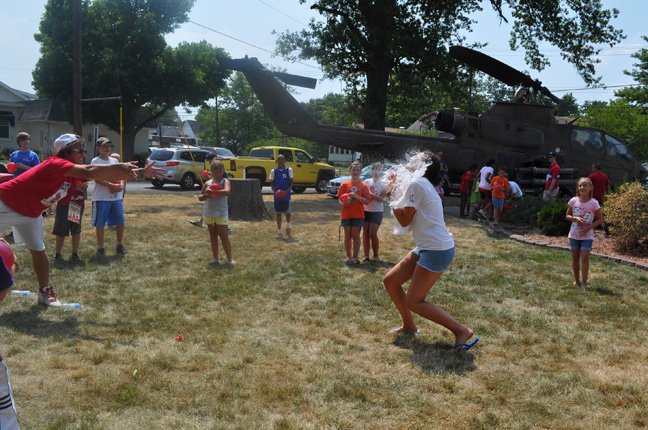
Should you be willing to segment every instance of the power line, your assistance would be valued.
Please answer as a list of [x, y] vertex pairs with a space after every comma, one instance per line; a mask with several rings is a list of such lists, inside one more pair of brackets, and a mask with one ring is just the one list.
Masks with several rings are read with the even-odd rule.
[[279, 13], [296, 22], [305, 27], [309, 26], [308, 25], [303, 23], [296, 19], [290, 16], [271, 5], [261, 0], [257, 0], [261, 3], [274, 10]]

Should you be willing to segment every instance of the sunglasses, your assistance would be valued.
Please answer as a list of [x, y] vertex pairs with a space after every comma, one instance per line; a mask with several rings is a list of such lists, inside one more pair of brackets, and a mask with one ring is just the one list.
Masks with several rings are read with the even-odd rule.
[[73, 149], [74, 151], [79, 153], [79, 154], [83, 155], [87, 154], [87, 151], [82, 149]]

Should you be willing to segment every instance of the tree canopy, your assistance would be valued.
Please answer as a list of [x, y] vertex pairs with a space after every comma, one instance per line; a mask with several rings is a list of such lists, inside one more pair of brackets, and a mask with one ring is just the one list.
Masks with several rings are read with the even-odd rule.
[[[164, 37], [188, 20], [188, 13], [196, 0], [84, 0], [82, 10], [82, 98], [122, 97], [124, 149], [123, 159], [127, 160], [132, 158], [136, 133], [145, 125], [161, 117], [168, 111], [180, 105], [199, 106], [217, 94], [229, 72], [220, 67], [218, 58], [228, 56], [224, 51], [205, 42], [180, 44], [177, 48], [168, 47]], [[33, 75], [35, 88], [40, 97], [59, 98], [71, 113], [72, 75], [72, 0], [48, 0], [36, 39], [41, 45], [41, 55]], [[83, 103], [83, 120], [87, 123], [101, 123], [118, 132], [120, 123], [119, 113], [120, 101]]]
[[[384, 129], [390, 82], [399, 82], [402, 97], [420, 92], [425, 79], [430, 77], [452, 90], [458, 83], [456, 62], [448, 57], [447, 45], [458, 44], [465, 40], [461, 32], [469, 30], [475, 21], [471, 17], [474, 12], [483, 12], [482, 2], [475, 0], [456, 0], [448, 2], [422, 2], [414, 0], [315, 0], [311, 7], [322, 15], [323, 21], [311, 20], [308, 31], [282, 33], [276, 44], [280, 53], [290, 59], [315, 59], [322, 67], [327, 78], [343, 79], [350, 95], [361, 101], [362, 115], [366, 128]], [[503, 22], [512, 22], [509, 44], [513, 50], [521, 47], [525, 50], [527, 63], [534, 69], [541, 70], [550, 63], [540, 51], [540, 42], [548, 42], [561, 49], [563, 58], [573, 64], [586, 83], [596, 83], [595, 66], [600, 44], [614, 45], [625, 36], [611, 25], [610, 20], [618, 15], [618, 10], [604, 10], [599, 0], [561, 0], [539, 1], [513, 0], [490, 0], [490, 6]]]
[[[639, 62], [634, 65], [634, 69], [630, 71], [623, 71], [627, 75], [632, 76], [639, 85], [634, 87], [629, 87], [616, 91], [615, 95], [628, 103], [643, 109], [644, 113], [648, 113], [648, 49], [643, 48], [631, 56], [639, 60]], [[648, 36], [643, 36], [644, 41], [648, 42]]]

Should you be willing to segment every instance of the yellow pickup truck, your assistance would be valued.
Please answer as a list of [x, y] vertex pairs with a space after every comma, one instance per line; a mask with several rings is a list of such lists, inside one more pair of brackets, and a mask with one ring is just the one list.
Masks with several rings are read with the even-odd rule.
[[325, 193], [328, 181], [335, 177], [335, 167], [317, 161], [306, 152], [298, 148], [265, 146], [252, 149], [248, 157], [239, 157], [223, 161], [228, 174], [235, 178], [258, 178], [262, 186], [270, 186], [270, 171], [276, 167], [275, 159], [279, 154], [284, 155], [287, 165], [293, 169], [294, 184], [292, 190], [296, 193], [303, 193], [307, 187], [314, 187], [318, 193]]

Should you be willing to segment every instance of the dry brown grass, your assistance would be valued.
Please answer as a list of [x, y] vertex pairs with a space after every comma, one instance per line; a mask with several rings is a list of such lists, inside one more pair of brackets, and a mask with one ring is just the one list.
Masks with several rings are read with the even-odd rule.
[[[442, 277], [428, 297], [475, 330], [482, 340], [470, 353], [448, 354], [453, 336], [439, 326], [419, 320], [422, 336], [393, 337], [387, 333], [400, 320], [381, 283], [390, 264], [349, 267], [342, 264], [343, 250], [338, 238], [339, 204], [318, 194], [294, 196], [294, 241], [276, 240], [275, 222], [255, 223], [233, 222], [231, 238], [236, 267], [209, 268], [210, 255], [207, 232], [187, 223], [201, 214], [201, 204], [187, 196], [127, 196], [126, 258], [113, 257], [114, 234], [107, 233], [108, 258], [94, 260], [96, 244], [86, 218], [81, 251], [85, 264], [62, 263], [52, 268], [52, 280], [63, 301], [78, 301], [86, 306], [80, 312], [41, 310], [33, 301], [7, 298], [0, 314], [1, 351], [11, 372], [15, 401], [24, 429], [270, 428], [285, 429], [319, 428], [560, 429], [611, 428], [640, 428], [648, 425], [646, 376], [648, 352], [644, 340], [648, 308], [645, 272], [593, 258], [590, 283], [594, 290], [584, 293], [570, 287], [571, 256], [563, 251], [535, 248], [491, 235], [477, 226], [450, 216], [447, 221], [456, 239], [457, 255], [450, 272]], [[392, 237], [388, 219], [380, 232], [382, 258], [393, 264], [413, 246], [411, 237]], [[17, 288], [35, 290], [34, 271], [26, 267], [17, 277]], [[17, 251], [24, 264], [29, 260], [24, 249]], [[184, 342], [173, 339], [181, 332]]]

